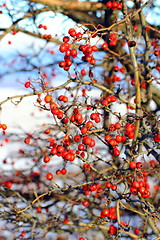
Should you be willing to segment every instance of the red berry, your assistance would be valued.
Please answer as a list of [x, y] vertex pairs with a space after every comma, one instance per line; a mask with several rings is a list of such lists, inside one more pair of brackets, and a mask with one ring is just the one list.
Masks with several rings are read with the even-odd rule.
[[129, 41], [128, 44], [129, 47], [133, 47], [136, 46], [136, 42], [134, 41]]
[[87, 207], [89, 205], [89, 201], [88, 200], [84, 200], [82, 203], [83, 206]]
[[132, 26], [134, 27], [134, 31], [138, 31], [138, 26]]
[[143, 167], [143, 163], [139, 162], [138, 163], [137, 161], [136, 166], [138, 169], [142, 169]]
[[24, 142], [27, 144], [29, 144], [31, 139], [28, 137], [24, 139]]
[[134, 188], [139, 188], [139, 182], [135, 181], [133, 181], [132, 186]]
[[118, 122], [116, 122], [114, 126], [115, 126], [116, 129], [120, 129], [121, 128], [121, 124]]
[[112, 186], [112, 184], [110, 182], [106, 182], [106, 188], [111, 188]]
[[120, 153], [119, 149], [115, 148], [113, 148], [113, 155], [115, 156], [119, 156], [120, 154]]
[[131, 187], [130, 186], [130, 190], [133, 195], [137, 195], [138, 193], [138, 192], [137, 188]]
[[105, 139], [104, 137], [105, 141], [109, 142], [110, 138], [111, 140], [111, 135], [110, 136], [109, 134], [105, 135]]
[[120, 71], [119, 70], [119, 67], [118, 66], [114, 66], [113, 70], [116, 72]]
[[110, 225], [108, 233], [112, 235], [112, 234], [116, 234], [117, 232], [117, 227], [113, 226], [115, 225]]
[[156, 142], [160, 142], [160, 134], [157, 134], [154, 138], [155, 143]]
[[63, 42], [66, 43], [70, 41], [70, 38], [68, 36], [64, 36], [63, 38]]
[[109, 129], [110, 131], [114, 131], [115, 129], [115, 125], [114, 124], [110, 124]]
[[87, 121], [89, 122], [85, 122], [87, 123], [85, 124], [87, 128], [92, 128], [93, 126], [93, 122], [91, 121]]
[[159, 56], [160, 55], [160, 51], [159, 50], [155, 50], [154, 53], [155, 56]]
[[80, 72], [82, 76], [85, 75], [86, 75], [86, 70], [84, 69], [82, 69], [81, 72]]
[[68, 31], [68, 32], [72, 37], [76, 36], [76, 32], [74, 28], [70, 28]]
[[82, 134], [86, 134], [88, 130], [88, 128], [84, 126], [84, 127], [81, 128], [81, 132]]
[[78, 147], [78, 148], [80, 151], [84, 151], [85, 148], [83, 144], [79, 144]]
[[4, 130], [8, 129], [7, 128], [7, 125], [5, 124], [1, 124], [1, 128]]
[[63, 220], [63, 223], [68, 224], [69, 220], [70, 219], [66, 218]]
[[140, 231], [137, 227], [136, 229], [135, 227], [134, 232], [136, 235], [139, 234]]
[[75, 142], [80, 142], [81, 138], [81, 136], [79, 135], [75, 135], [73, 139], [74, 139]]
[[129, 132], [131, 133], [127, 133], [129, 134], [127, 135], [129, 139], [133, 139], [135, 135], [134, 132]]
[[29, 83], [31, 82], [27, 82], [23, 85], [27, 88], [29, 88], [31, 84]]
[[61, 174], [61, 170], [57, 170], [56, 173], [56, 175], [60, 175]]
[[37, 213], [41, 213], [41, 207], [36, 207], [36, 209]]
[[121, 3], [117, 3], [117, 9], [121, 10], [122, 8], [122, 4]]
[[41, 24], [39, 24], [38, 28], [42, 28], [44, 26]]
[[50, 161], [50, 157], [49, 156], [45, 156], [43, 159], [44, 162], [47, 163]]
[[71, 52], [71, 56], [73, 57], [77, 57], [78, 53], [76, 49], [72, 49]]
[[109, 213], [109, 209], [106, 209], [106, 208], [102, 210], [101, 214], [107, 216]]
[[130, 168], [132, 169], [136, 168], [136, 162], [135, 161], [131, 161], [129, 165]]
[[8, 188], [11, 188], [12, 186], [12, 182], [8, 181], [6, 181], [5, 183], [4, 181], [4, 186]]
[[112, 8], [112, 2], [110, 1], [109, 0], [106, 4], [107, 9], [108, 8]]
[[50, 103], [52, 100], [52, 96], [48, 94], [47, 94], [44, 99], [44, 100], [46, 103]]
[[106, 42], [104, 43], [103, 43], [101, 47], [105, 50], [106, 49], [108, 48], [108, 44]]
[[61, 44], [59, 48], [59, 51], [63, 53], [66, 52], [67, 48], [68, 49], [66, 45], [64, 44], [66, 43], [62, 44]]
[[53, 178], [53, 174], [49, 172], [48, 174], [47, 172], [46, 179], [48, 180], [52, 180]]
[[21, 237], [25, 237], [26, 236], [26, 232], [22, 231], [24, 232], [21, 232]]
[[112, 8], [117, 8], [117, 4], [119, 4], [115, 1], [113, 1], [112, 4]]
[[61, 171], [61, 174], [64, 175], [68, 172], [67, 171], [64, 167]]
[[117, 143], [118, 143], [122, 142], [123, 138], [123, 136], [119, 135], [117, 135], [116, 138]]
[[115, 102], [117, 100], [115, 96], [111, 96], [111, 102]]
[[141, 194], [145, 192], [146, 188], [145, 190], [145, 187], [140, 187], [138, 190]]
[[117, 185], [115, 184], [114, 183], [111, 187], [111, 188], [114, 192], [117, 188]]
[[76, 33], [76, 38], [80, 39], [81, 37], [82, 39], [83, 34], [81, 32], [77, 32], [79, 33]]

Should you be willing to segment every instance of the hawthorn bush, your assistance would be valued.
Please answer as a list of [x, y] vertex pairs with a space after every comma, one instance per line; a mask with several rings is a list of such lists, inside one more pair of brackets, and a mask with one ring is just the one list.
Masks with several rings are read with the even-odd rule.
[[[1, 6], [1, 14], [7, 14], [11, 17], [12, 23], [10, 27], [1, 29], [0, 39], [4, 40], [7, 36], [12, 39], [6, 42], [10, 45], [14, 44], [14, 35], [23, 34], [34, 36], [33, 41], [36, 45], [37, 38], [43, 38], [45, 45], [39, 47], [38, 52], [28, 48], [27, 52], [23, 53], [16, 52], [16, 60], [12, 59], [9, 66], [1, 71], [2, 78], [13, 71], [22, 72], [25, 76], [29, 71], [32, 75], [16, 85], [22, 85], [28, 93], [12, 96], [8, 96], [0, 103], [2, 114], [8, 101], [12, 101], [18, 108], [25, 100], [34, 96], [33, 103], [40, 113], [40, 118], [44, 119], [43, 124], [39, 124], [39, 120], [32, 112], [32, 117], [37, 123], [30, 132], [17, 128], [17, 132], [9, 130], [12, 123], [3, 121], [3, 113], [0, 124], [1, 132], [1, 150], [8, 145], [7, 157], [1, 159], [0, 198], [1, 239], [54, 239], [61, 240], [70, 239], [81, 240], [126, 239], [156, 240], [160, 239], [159, 188], [160, 159], [159, 155], [160, 129], [159, 121], [160, 101], [159, 83], [160, 73], [160, 67], [159, 28], [146, 22], [145, 11], [153, 10], [157, 3], [151, 0], [146, 2], [135, 0], [128, 6], [128, 0], [96, 2], [33, 0], [31, 1], [12, 1]], [[74, 20], [76, 24], [71, 23], [67, 20], [67, 30], [62, 31], [61, 36], [53, 36], [44, 22], [46, 17], [41, 18], [41, 23], [37, 19], [43, 13], [48, 11], [59, 12]], [[16, 15], [23, 5], [23, 16]], [[49, 61], [43, 62], [43, 58], [52, 59], [52, 63]], [[28, 28], [28, 22], [23, 20], [28, 20], [33, 27]], [[2, 63], [9, 61], [3, 58]], [[19, 64], [23, 59], [23, 65]]]

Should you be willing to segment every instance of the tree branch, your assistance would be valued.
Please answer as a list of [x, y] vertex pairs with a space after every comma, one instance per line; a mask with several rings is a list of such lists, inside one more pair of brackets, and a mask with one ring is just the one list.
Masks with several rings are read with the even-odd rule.
[[88, 1], [82, 2], [76, 1], [76, 4], [74, 0], [73, 2], [71, 1], [55, 0], [29, 0], [29, 2], [39, 3], [50, 6], [55, 7], [53, 6], [61, 8], [65, 10], [74, 10], [87, 11], [93, 11], [102, 10], [106, 9], [105, 5], [103, 3], [99, 2], [92, 2]]

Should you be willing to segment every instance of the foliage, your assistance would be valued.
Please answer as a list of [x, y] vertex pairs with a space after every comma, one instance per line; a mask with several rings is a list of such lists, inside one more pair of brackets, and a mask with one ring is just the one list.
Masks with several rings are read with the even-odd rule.
[[[33, 1], [12, 1], [1, 6], [1, 14], [3, 18], [6, 13], [12, 21], [11, 27], [1, 29], [0, 38], [2, 42], [7, 40], [9, 47], [13, 44], [17, 36], [32, 36], [33, 45], [26, 45], [22, 38], [23, 49], [14, 53], [14, 58], [10, 60], [2, 55], [1, 60], [4, 67], [1, 71], [2, 80], [14, 73], [18, 74], [22, 73], [20, 81], [27, 93], [13, 96], [8, 96], [0, 103], [2, 114], [9, 100], [18, 107], [27, 99], [34, 97], [33, 103], [40, 113], [40, 117], [45, 119], [41, 125], [38, 117], [36, 126], [29, 133], [18, 128], [13, 133], [10, 128], [11, 124], [9, 118], [7, 123], [1, 119], [1, 149], [8, 147], [7, 157], [1, 162], [0, 199], [1, 239], [89, 239], [160, 239], [159, 224], [160, 217], [159, 210], [159, 179], [160, 167], [159, 146], [160, 138], [159, 113], [160, 108], [159, 87], [160, 66], [159, 59], [160, 54], [159, 43], [159, 28], [146, 22], [145, 12], [157, 6], [153, 0], [145, 2], [137, 0], [132, 1], [132, 7], [128, 6], [128, 1], [105, 1], [101, 2], [79, 1], [31, 0]], [[53, 21], [59, 13], [69, 18], [59, 27], [59, 31], [53, 36], [45, 23], [47, 12]], [[67, 27], [68, 23], [72, 24], [75, 20], [73, 27]], [[32, 118], [36, 121], [36, 109]], [[38, 38], [44, 39], [39, 42]], [[27, 75], [28, 79], [23, 78]]]

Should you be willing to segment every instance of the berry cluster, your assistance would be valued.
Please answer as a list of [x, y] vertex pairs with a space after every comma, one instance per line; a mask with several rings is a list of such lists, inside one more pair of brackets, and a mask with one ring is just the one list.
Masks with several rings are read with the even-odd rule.
[[101, 218], [105, 218], [108, 217], [110, 219], [117, 219], [116, 210], [116, 209], [112, 207], [110, 208], [104, 208], [101, 212], [100, 214]]
[[137, 180], [133, 181], [131, 185], [130, 190], [133, 196], [134, 195], [138, 195], [136, 194], [140, 193], [142, 197], [146, 197], [144, 198], [150, 197], [150, 190], [149, 192], [150, 187], [148, 183], [145, 181], [135, 181]]
[[87, 62], [88, 62], [92, 65], [93, 65], [97, 62], [96, 61], [92, 54], [94, 53], [92, 52], [96, 52], [98, 49], [95, 45], [91, 46], [90, 44], [84, 44], [86, 45], [81, 45], [79, 46], [79, 50], [85, 55], [83, 56], [82, 57], [82, 61]]
[[[50, 34], [44, 34], [43, 37], [43, 39], [51, 39], [52, 37], [52, 35]], [[47, 30], [47, 26], [42, 24], [40, 24], [39, 23], [38, 28], [41, 29]]]
[[112, 33], [109, 38], [109, 45], [112, 46], [116, 46], [117, 42], [117, 34], [113, 33]]
[[39, 29], [44, 28], [42, 29], [47, 30], [47, 26], [42, 24], [39, 24], [38, 27]]
[[71, 37], [67, 36], [63, 37], [63, 44], [60, 45], [59, 50], [60, 52], [65, 53], [64, 60], [65, 61], [60, 61], [59, 66], [65, 70], [66, 71], [68, 71], [70, 68], [73, 62], [71, 58], [73, 58], [77, 57], [78, 53], [76, 49], [75, 48], [71, 48], [71, 44], [69, 42], [71, 39], [74, 43], [74, 41], [82, 39], [83, 34], [80, 32], [75, 32], [77, 31], [73, 28], [70, 28], [68, 32], [68, 33], [70, 36]]
[[122, 4], [117, 2], [118, 1], [107, 1], [106, 6], [106, 7], [111, 9], [114, 10], [119, 9], [117, 10], [122, 10]]
[[113, 82], [121, 81], [121, 78], [118, 76], [114, 74], [112, 77], [105, 78], [107, 79], [105, 80], [109, 83], [115, 83]]

